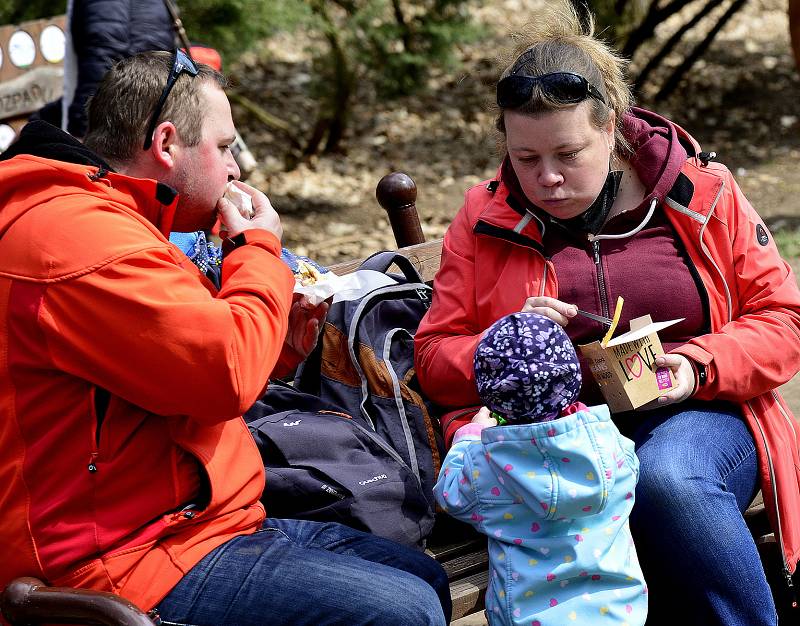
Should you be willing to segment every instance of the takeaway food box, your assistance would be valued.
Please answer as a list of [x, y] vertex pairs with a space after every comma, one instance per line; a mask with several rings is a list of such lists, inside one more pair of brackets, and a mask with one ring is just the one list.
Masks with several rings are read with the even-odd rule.
[[[681, 321], [684, 318], [660, 322], [653, 322], [651, 316], [647, 315], [631, 320], [630, 331], [608, 340], [597, 341], [577, 347], [587, 360], [593, 375], [612, 413], [634, 410], [654, 400], [675, 386], [675, 381], [670, 370], [664, 367], [658, 368], [655, 364], [656, 356], [664, 354], [658, 335], [659, 331]], [[615, 329], [613, 325], [610, 334]]]

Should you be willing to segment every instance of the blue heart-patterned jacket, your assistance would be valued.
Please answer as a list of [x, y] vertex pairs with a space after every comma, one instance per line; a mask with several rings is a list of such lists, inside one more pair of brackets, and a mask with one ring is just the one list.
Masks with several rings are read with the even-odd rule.
[[486, 596], [487, 615], [491, 624], [539, 626], [644, 624], [647, 611], [647, 591], [628, 526], [639, 468], [632, 441], [622, 436], [610, 418], [607, 406], [601, 405], [547, 422], [487, 428], [477, 433], [471, 424], [457, 432], [453, 445], [445, 459], [435, 489], [436, 500], [451, 515], [470, 524], [489, 537], [490, 578]]

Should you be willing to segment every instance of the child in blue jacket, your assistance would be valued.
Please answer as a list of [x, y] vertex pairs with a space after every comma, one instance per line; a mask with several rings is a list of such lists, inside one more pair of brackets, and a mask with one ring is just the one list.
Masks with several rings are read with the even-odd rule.
[[581, 385], [581, 370], [575, 350], [563, 329], [551, 320], [535, 313], [516, 313], [503, 318], [490, 327], [476, 349], [474, 364], [478, 392], [486, 407], [469, 423], [457, 431], [434, 490], [437, 501], [450, 515], [467, 522], [489, 537], [490, 575], [485, 607], [490, 625], [560, 626], [575, 625], [642, 625], [647, 613], [647, 588], [637, 559], [628, 524], [639, 469], [633, 442], [623, 437], [610, 419], [607, 405], [589, 407], [575, 402]]

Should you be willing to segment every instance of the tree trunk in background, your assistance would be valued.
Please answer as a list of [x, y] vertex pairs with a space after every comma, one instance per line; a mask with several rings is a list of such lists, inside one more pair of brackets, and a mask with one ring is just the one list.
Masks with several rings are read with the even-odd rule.
[[796, 66], [800, 72], [800, 0], [789, 0], [788, 13], [791, 44], [795, 60]]

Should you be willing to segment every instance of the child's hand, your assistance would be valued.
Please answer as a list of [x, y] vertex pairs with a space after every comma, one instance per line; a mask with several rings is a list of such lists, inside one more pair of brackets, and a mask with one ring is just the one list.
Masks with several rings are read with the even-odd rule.
[[478, 412], [472, 419], [472, 423], [480, 425], [484, 427], [492, 427], [497, 425], [497, 420], [491, 416], [491, 412], [488, 407], [483, 406]]

